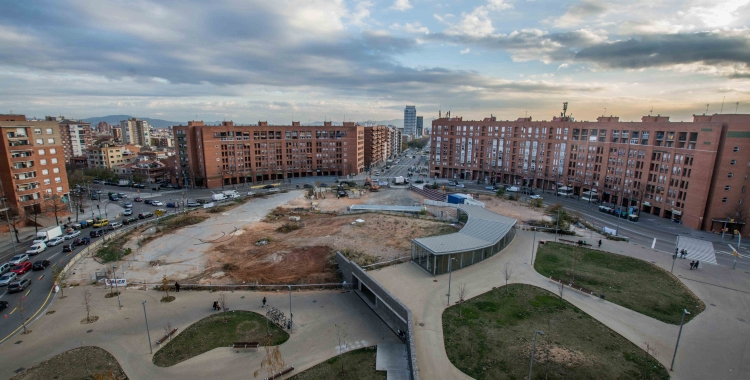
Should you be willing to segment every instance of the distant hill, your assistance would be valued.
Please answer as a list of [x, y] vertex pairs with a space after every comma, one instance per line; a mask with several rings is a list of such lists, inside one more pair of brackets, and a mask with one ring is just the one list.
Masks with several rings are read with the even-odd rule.
[[[94, 125], [102, 121], [104, 121], [111, 125], [119, 125], [121, 120], [125, 120], [129, 118], [133, 118], [133, 116], [127, 115], [107, 115], [109, 116], [94, 117], [83, 119], [83, 121], [90, 123]], [[167, 128], [168, 126], [181, 125], [187, 124], [184, 122], [180, 122], [149, 118], [143, 117], [138, 118], [142, 120], [148, 121], [149, 125], [158, 128]]]

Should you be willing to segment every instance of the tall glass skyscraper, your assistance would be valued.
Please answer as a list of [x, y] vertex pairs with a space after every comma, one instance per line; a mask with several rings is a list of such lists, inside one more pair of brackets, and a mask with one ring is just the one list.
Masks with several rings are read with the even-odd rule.
[[407, 105], [404, 111], [404, 135], [411, 135], [413, 138], [416, 134], [416, 126], [417, 122], [416, 111], [416, 107]]
[[421, 138], [423, 135], [423, 116], [417, 116], [416, 127], [416, 134], [415, 138]]

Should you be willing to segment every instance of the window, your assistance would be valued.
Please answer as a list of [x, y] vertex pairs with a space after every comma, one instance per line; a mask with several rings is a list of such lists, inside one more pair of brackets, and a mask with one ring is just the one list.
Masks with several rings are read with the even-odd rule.
[[724, 197], [723, 199], [722, 197], [722, 202], [725, 203], [728, 201], [728, 198]]
[[50, 179], [44, 179], [43, 181], [45, 185], [50, 185], [51, 183]]
[[43, 145], [43, 139], [36, 139], [36, 144], [39, 145]]
[[60, 172], [59, 168], [55, 167], [57, 168], [53, 168], [53, 173], [58, 173]]
[[738, 152], [739, 150], [739, 148], [738, 147], [734, 147], [733, 150], [734, 152]]
[[49, 173], [48, 169], [43, 169], [42, 172], [43, 175], [48, 175]]
[[47, 164], [47, 160], [45, 159], [41, 159], [40, 162], [41, 165], [45, 165]]
[[56, 158], [52, 158], [51, 161], [52, 164], [56, 164], [58, 163], [58, 159]]
[[55, 140], [54, 138], [50, 138], [47, 140], [49, 144], [55, 144]]
[[39, 155], [45, 155], [45, 150], [43, 149], [39, 149], [38, 152]]
[[53, 129], [51, 128], [47, 128], [46, 130], [46, 134], [51, 135], [53, 134]]
[[736, 160], [731, 160], [730, 163], [731, 165], [735, 165], [736, 164]]
[[730, 190], [730, 186], [728, 184], [726, 187], [725, 185], [725, 190], [728, 191]]
[[733, 177], [733, 173], [731, 172], [727, 174], [728, 178], [732, 178]]
[[40, 134], [42, 133], [41, 129], [35, 128], [34, 130], [34, 134]]
[[56, 150], [55, 148], [51, 148], [50, 150], [50, 154], [56, 154]]
[[58, 191], [56, 192], [62, 192], [63, 190], [63, 188], [58, 186], [56, 190]]
[[61, 183], [61, 177], [55, 177], [55, 183]]

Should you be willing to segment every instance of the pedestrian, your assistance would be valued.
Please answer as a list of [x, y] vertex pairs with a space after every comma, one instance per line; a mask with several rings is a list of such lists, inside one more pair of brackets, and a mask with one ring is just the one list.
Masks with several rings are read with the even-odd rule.
[[693, 270], [695, 263], [695, 261], [691, 261], [690, 266], [690, 270]]
[[180, 284], [177, 282], [175, 282], [175, 288], [176, 292], [179, 292], [180, 290]]
[[598, 242], [598, 247], [600, 248], [602, 244], [602, 242], [601, 238]]
[[219, 308], [218, 303], [218, 301], [214, 301], [213, 304], [213, 310], [215, 311]]
[[698, 260], [696, 260], [694, 268], [697, 270], [699, 267], [700, 261]]
[[262, 307], [265, 307], [265, 305], [267, 301], [266, 297], [263, 297], [262, 302]]

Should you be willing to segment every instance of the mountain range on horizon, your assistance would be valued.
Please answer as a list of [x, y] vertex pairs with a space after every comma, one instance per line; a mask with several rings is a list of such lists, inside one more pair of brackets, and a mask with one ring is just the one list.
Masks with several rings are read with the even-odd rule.
[[[83, 121], [95, 125], [100, 122], [104, 121], [111, 125], [119, 125], [120, 121], [135, 117], [128, 115], [108, 115], [106, 116], [84, 118]], [[156, 128], [165, 128], [176, 125], [184, 125], [188, 122], [182, 121], [172, 121], [160, 119], [144, 117], [140, 117], [139, 119], [147, 121], [152, 126]], [[358, 121], [359, 124], [372, 123], [376, 125], [392, 125], [402, 129], [403, 125], [403, 119], [393, 119], [389, 120], [372, 120]], [[314, 121], [316, 122], [302, 123], [302, 125], [317, 126], [321, 126], [325, 123], [322, 121]], [[220, 125], [222, 121], [205, 121], [205, 125]], [[429, 127], [429, 126], [433, 118], [425, 118], [425, 127]], [[255, 124], [255, 122], [248, 123], [240, 122], [236, 123], [246, 125], [251, 124]], [[340, 121], [335, 121], [334, 124], [340, 124]]]

